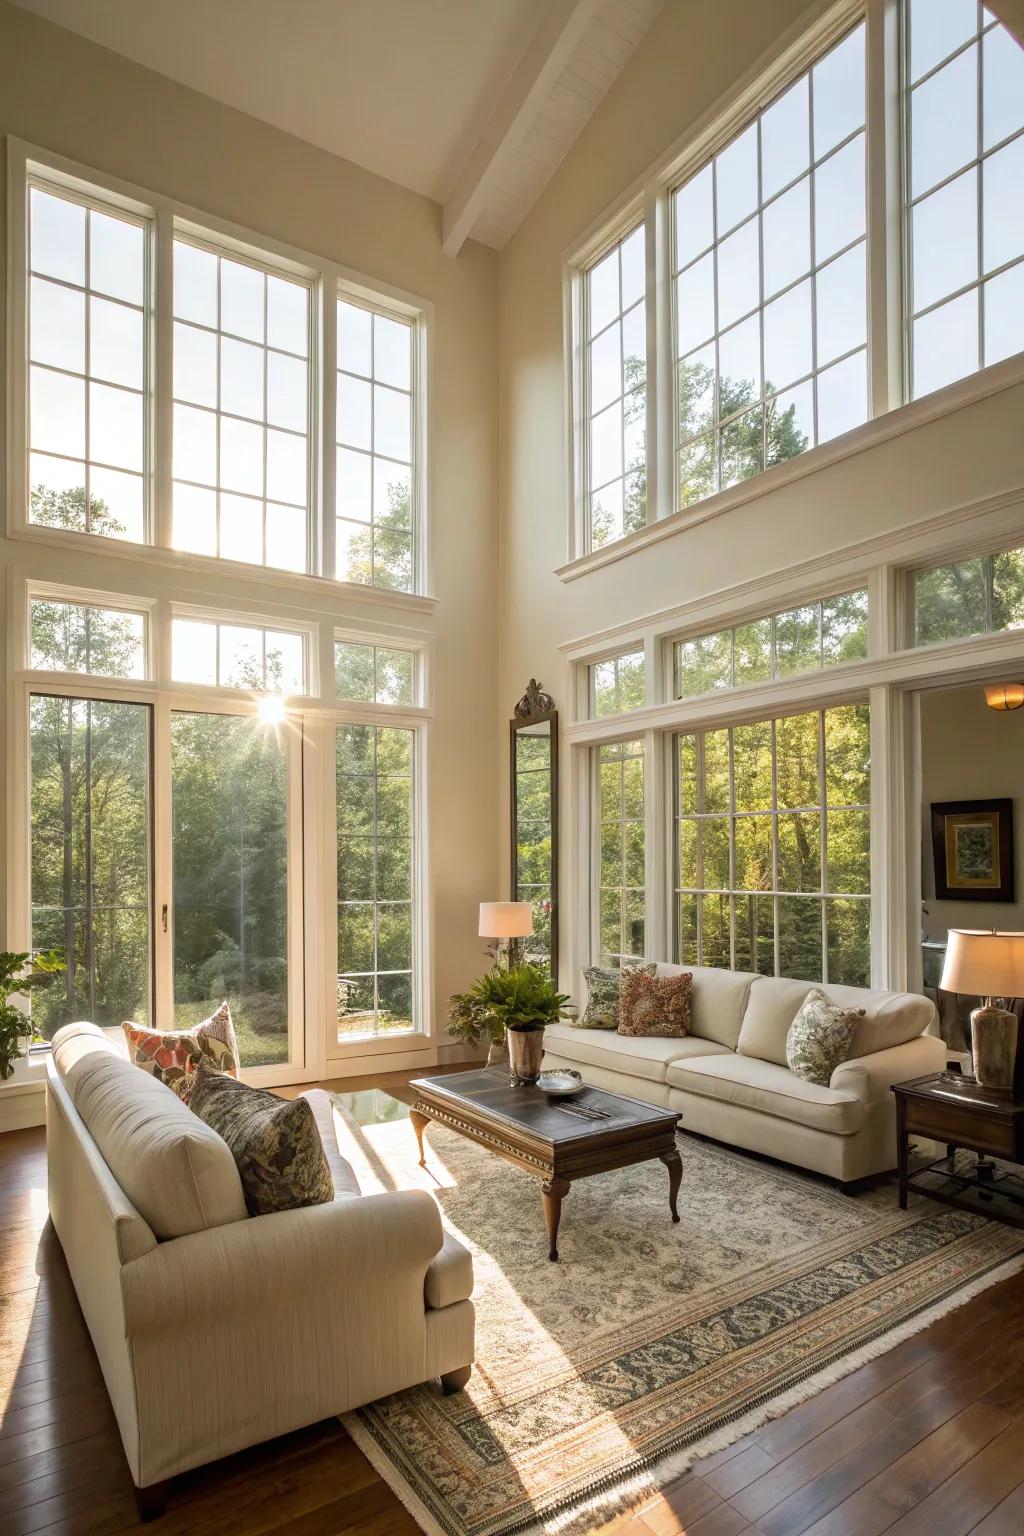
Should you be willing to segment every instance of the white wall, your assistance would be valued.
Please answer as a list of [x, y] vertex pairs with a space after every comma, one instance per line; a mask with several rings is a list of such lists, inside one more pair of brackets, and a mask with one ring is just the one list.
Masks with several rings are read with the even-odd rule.
[[[947, 691], [930, 691], [921, 695], [921, 757], [923, 892], [927, 915], [923, 919], [923, 931], [927, 938], [942, 940], [950, 927], [995, 928], [1012, 931], [1024, 930], [1024, 711], [996, 712], [986, 705], [983, 686]], [[1013, 801], [1014, 835], [1015, 903], [936, 900], [930, 810], [932, 802], [1010, 797]]]
[[[436, 724], [432, 732], [429, 812], [435, 1015], [443, 1019], [445, 999], [481, 967], [475, 903], [498, 893], [497, 786], [504, 759], [491, 728], [496, 667], [497, 333], [497, 258], [493, 252], [469, 242], [455, 263], [442, 253], [438, 205], [14, 8], [0, 2], [0, 133], [12, 135], [405, 289], [433, 303], [429, 451], [433, 614], [414, 608], [397, 619], [433, 634]], [[40, 544], [0, 539], [0, 573], [136, 593], [171, 589], [178, 599], [328, 617], [341, 626], [372, 611], [323, 580], [277, 587], [265, 575], [227, 576], [216, 568], [152, 569], [98, 544], [95, 553], [56, 555]]]
[[[998, 492], [1024, 486], [1023, 387], [1010, 388], [813, 473], [565, 584], [553, 572], [568, 559], [564, 458], [562, 265], [582, 235], [630, 191], [653, 163], [729, 90], [803, 10], [799, 0], [667, 0], [665, 9], [501, 258], [501, 570], [500, 697], [511, 705], [527, 677], [537, 675], [564, 706], [565, 684], [558, 645], [782, 569], [796, 560], [810, 558]], [[562, 906], [563, 942], [569, 917]]]

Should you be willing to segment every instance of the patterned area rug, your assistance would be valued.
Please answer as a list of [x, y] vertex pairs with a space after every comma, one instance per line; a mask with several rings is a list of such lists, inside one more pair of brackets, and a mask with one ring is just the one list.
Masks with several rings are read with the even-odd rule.
[[1022, 1232], [916, 1198], [902, 1214], [891, 1185], [851, 1199], [817, 1179], [687, 1137], [679, 1138], [684, 1170], [677, 1227], [669, 1219], [666, 1170], [656, 1162], [575, 1183], [563, 1206], [559, 1264], [548, 1263], [539, 1182], [448, 1130], [429, 1128], [427, 1170], [417, 1169], [412, 1128], [405, 1120], [359, 1127], [361, 1186], [432, 1187], [447, 1226], [474, 1250], [477, 1361], [468, 1390], [446, 1398], [430, 1383], [344, 1416], [345, 1428], [430, 1536], [509, 1536], [512, 1532], [586, 1530], [643, 1501], [696, 1460], [816, 1391], [1021, 1265]]

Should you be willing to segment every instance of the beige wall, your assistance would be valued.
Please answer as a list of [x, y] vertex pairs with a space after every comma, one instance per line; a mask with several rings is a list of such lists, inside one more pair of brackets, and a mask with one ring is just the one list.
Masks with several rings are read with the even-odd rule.
[[[7, 133], [334, 261], [432, 301], [430, 432], [430, 535], [436, 615], [390, 616], [435, 633], [435, 721], [430, 760], [430, 827], [436, 1006], [480, 968], [474, 904], [497, 893], [498, 855], [494, 833], [500, 758], [492, 722], [496, 665], [497, 329], [497, 257], [471, 242], [454, 262], [442, 253], [438, 205], [0, 2], [0, 135]], [[326, 582], [311, 583], [307, 597], [293, 586], [278, 591], [264, 580], [231, 579], [212, 569], [206, 573], [183, 572], [174, 583], [175, 596], [199, 602], [229, 598], [258, 610], [268, 600], [299, 614], [368, 619], [369, 607], [347, 600]], [[167, 578], [104, 548], [85, 556], [56, 557], [38, 545], [0, 541], [0, 565], [39, 579], [67, 579], [113, 591], [145, 591]]]
[[1010, 389], [820, 470], [565, 585], [553, 572], [568, 559], [562, 361], [562, 262], [579, 239], [757, 60], [767, 47], [802, 14], [800, 0], [667, 0], [663, 12], [505, 252], [501, 262], [501, 585], [500, 696], [511, 704], [527, 678], [535, 674], [565, 704], [559, 644], [766, 574], [1024, 482], [1021, 429], [1024, 388]]
[[[950, 927], [991, 928], [1013, 931], [1024, 930], [1024, 711], [998, 712], [987, 707], [982, 685], [950, 691], [930, 691], [920, 696], [923, 896], [927, 912], [922, 921], [925, 937], [942, 940]], [[1012, 798], [1015, 827], [1014, 859], [1016, 902], [936, 901], [930, 807], [935, 801]]]

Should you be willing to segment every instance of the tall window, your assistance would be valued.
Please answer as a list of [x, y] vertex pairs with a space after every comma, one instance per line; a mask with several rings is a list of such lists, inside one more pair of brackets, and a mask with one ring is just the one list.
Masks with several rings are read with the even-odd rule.
[[339, 1043], [355, 1037], [401, 1034], [419, 1027], [414, 1010], [414, 891], [415, 887], [414, 732], [405, 728], [342, 724], [336, 731], [337, 865], [338, 922], [337, 1026]]
[[309, 479], [309, 383], [310, 291], [307, 285], [180, 239], [174, 242], [174, 342], [173, 547], [246, 562], [297, 570], [308, 569]]
[[710, 731], [679, 734], [676, 743], [676, 956], [682, 962], [864, 986], [870, 981], [870, 775], [868, 706], [854, 705]]
[[604, 960], [615, 954], [644, 955], [645, 915], [644, 742], [635, 740], [599, 746], [596, 752], [598, 819], [598, 914], [600, 950]]
[[118, 1026], [123, 1020], [147, 1021], [150, 1016], [151, 972], [150, 905], [150, 711], [148, 705], [35, 694], [30, 705], [31, 789], [31, 948], [60, 947], [66, 954], [67, 972], [32, 997], [32, 1020], [35, 1031], [45, 1040], [67, 1022], [86, 1018], [101, 1026]]
[[341, 579], [402, 591], [414, 590], [413, 392], [414, 330], [411, 322], [340, 299], [337, 305], [337, 399], [336, 576]]
[[288, 763], [284, 735], [251, 717], [176, 711], [171, 715], [171, 754], [174, 942], [173, 957], [175, 1025], [186, 1028], [207, 1018], [226, 999], [230, 1004], [243, 1067], [288, 1060]]
[[646, 372], [645, 233], [642, 225], [618, 244], [586, 273], [588, 505], [591, 547], [598, 548], [644, 526], [647, 521], [645, 376]]
[[909, 303], [911, 395], [916, 398], [1024, 348], [1024, 50], [985, 7], [972, 0], [910, 0], [906, 8], [906, 117], [908, 182]]
[[29, 476], [29, 519], [35, 524], [139, 542], [145, 538], [146, 382], [148, 377], [146, 228], [144, 222], [34, 185], [29, 196], [28, 326], [30, 371], [28, 410]]
[[867, 418], [865, 232], [865, 29], [863, 23], [852, 31], [676, 192], [673, 203], [680, 507], [685, 507], [860, 424]]
[[1024, 549], [1017, 548], [982, 557], [977, 557], [916, 572], [914, 578], [915, 643], [920, 645], [1024, 627]]

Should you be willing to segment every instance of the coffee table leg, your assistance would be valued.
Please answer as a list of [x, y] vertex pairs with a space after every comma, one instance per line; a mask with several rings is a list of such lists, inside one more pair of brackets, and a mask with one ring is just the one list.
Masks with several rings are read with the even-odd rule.
[[660, 1159], [668, 1169], [670, 1182], [669, 1189], [669, 1202], [673, 1222], [678, 1223], [680, 1219], [677, 1207], [677, 1198], [682, 1176], [682, 1164], [680, 1154], [676, 1149], [661, 1155]]
[[425, 1166], [424, 1132], [430, 1118], [415, 1109], [411, 1109], [409, 1117], [416, 1135], [419, 1149], [419, 1166]]
[[571, 1185], [567, 1180], [553, 1179], [542, 1185], [542, 1194], [549, 1241], [549, 1261], [558, 1261], [557, 1241], [562, 1200], [569, 1191]]

